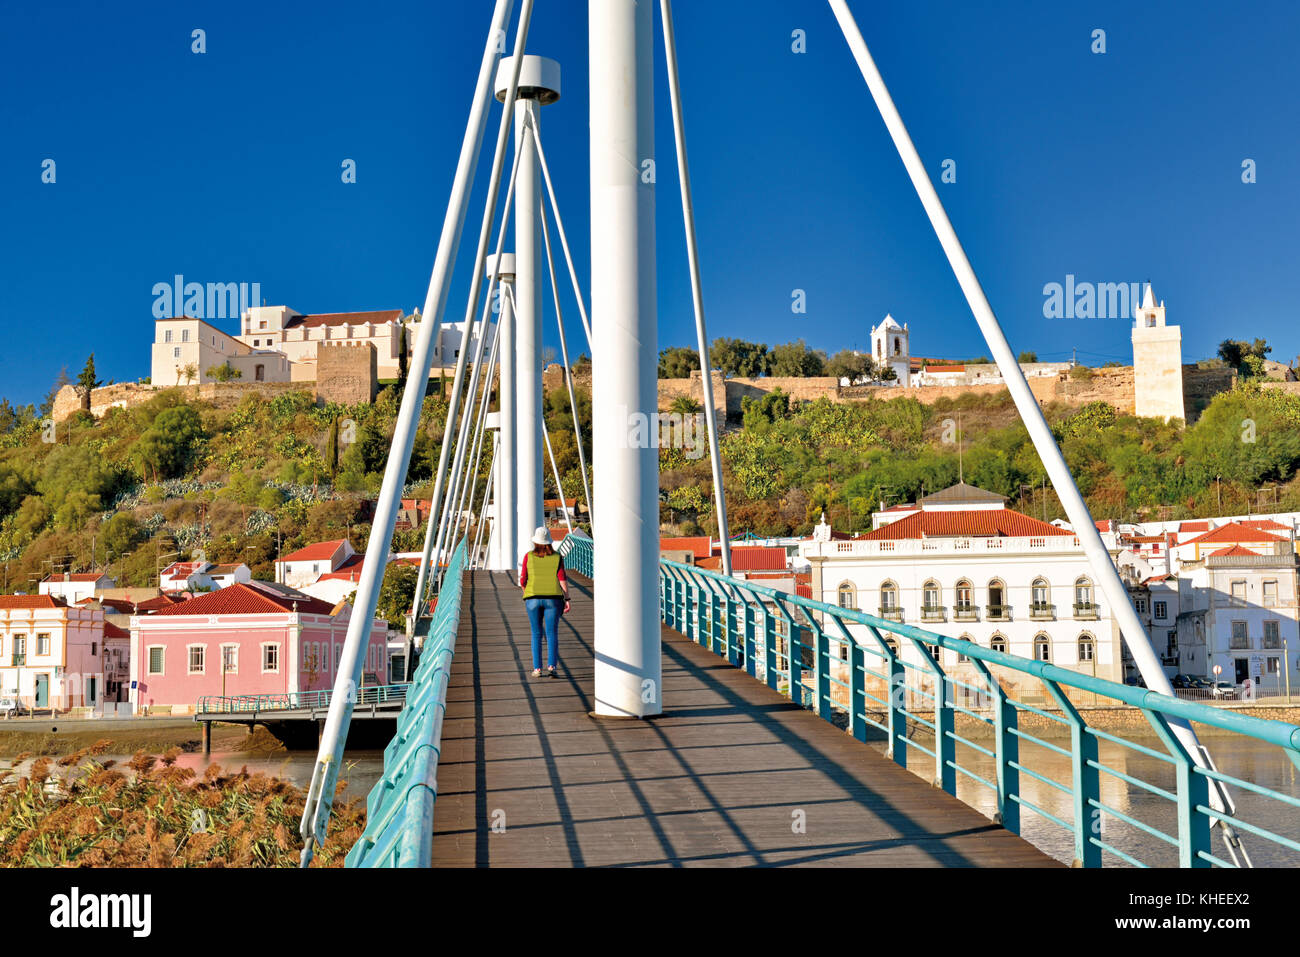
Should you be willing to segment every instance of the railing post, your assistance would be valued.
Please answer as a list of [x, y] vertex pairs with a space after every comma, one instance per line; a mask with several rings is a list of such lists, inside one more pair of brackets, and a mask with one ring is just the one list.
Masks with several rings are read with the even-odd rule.
[[743, 617], [742, 631], [743, 635], [744, 663], [746, 672], [752, 677], [756, 677], [756, 665], [754, 616], [755, 610], [752, 600], [746, 599], [741, 603], [741, 613]]
[[1071, 866], [1092, 868], [1102, 866], [1101, 847], [1092, 839], [1101, 832], [1102, 810], [1096, 805], [1100, 803], [1100, 789], [1097, 738], [1086, 731], [1087, 725], [1081, 715], [1056, 682], [1039, 676], [1044, 685], [1055, 700], [1070, 724], [1071, 732], [1072, 780], [1075, 856]]
[[737, 606], [735, 600], [731, 594], [727, 594], [725, 598], [726, 606], [724, 620], [724, 637], [725, 653], [728, 663], [734, 666], [737, 662], [734, 653], [735, 649], [734, 634], [735, 611]]
[[1020, 832], [1019, 797], [1019, 762], [1017, 726], [1017, 711], [987, 665], [982, 660], [971, 658], [972, 662], [987, 682], [993, 702], [992, 709], [994, 721], [998, 800], [997, 821], [1006, 829], [1016, 834]]
[[1179, 847], [1179, 866], [1185, 868], [1211, 867], [1211, 863], [1201, 855], [1209, 853], [1211, 845], [1210, 816], [1196, 808], [1209, 806], [1210, 781], [1205, 775], [1197, 772], [1193, 760], [1162, 714], [1143, 708], [1144, 713], [1175, 762], [1177, 789], [1177, 804]]
[[797, 639], [798, 627], [780, 599], [773, 599], [786, 623], [787, 634], [786, 641], [787, 672], [788, 692], [790, 699], [802, 707], [803, 703], [802, 680], [802, 662], [796, 646], [800, 644]]
[[779, 680], [776, 662], [776, 621], [771, 609], [765, 602], [763, 608], [763, 629], [765, 681], [768, 687], [774, 690], [778, 689]]
[[708, 650], [715, 654], [720, 654], [719, 647], [722, 642], [722, 635], [723, 623], [721, 619], [722, 608], [717, 588], [710, 585], [709, 591], [710, 595], [710, 602], [709, 639]]
[[849, 730], [858, 741], [866, 741], [867, 725], [865, 717], [865, 683], [866, 675], [863, 649], [850, 633], [840, 617], [830, 614], [831, 618], [836, 624], [848, 649], [847, 661], [849, 670]]
[[954, 703], [950, 694], [950, 682], [938, 659], [938, 655], [918, 639], [908, 638], [934, 675], [935, 685], [933, 698], [935, 734], [935, 774], [933, 785], [955, 796], [956, 791]]
[[692, 640], [696, 640], [697, 630], [697, 603], [693, 600], [699, 587], [693, 575], [688, 581], [683, 591], [682, 621], [684, 626], [681, 630], [684, 635]]
[[906, 742], [907, 732], [905, 700], [906, 692], [906, 675], [900, 658], [890, 647], [874, 626], [866, 626], [869, 634], [876, 642], [886, 660], [889, 677], [887, 722], [888, 732], [888, 748], [887, 753], [900, 767], [906, 767], [908, 758]]

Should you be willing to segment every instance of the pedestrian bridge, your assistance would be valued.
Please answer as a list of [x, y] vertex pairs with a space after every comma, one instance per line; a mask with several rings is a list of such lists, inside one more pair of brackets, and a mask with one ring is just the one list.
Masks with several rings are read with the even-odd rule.
[[[593, 719], [592, 579], [580, 573], [571, 575], [572, 612], [562, 619], [557, 678], [530, 678], [529, 627], [509, 574], [465, 570], [463, 547], [451, 563], [412, 690], [386, 754], [386, 773], [369, 796], [367, 829], [348, 857], [349, 866], [1060, 866], [1018, 833], [1031, 815], [1060, 829], [1074, 842], [1076, 865], [1148, 863], [1113, 842], [1118, 828], [1146, 835], [1184, 866], [1237, 865], [1239, 848], [1219, 846], [1216, 822], [1227, 821], [1252, 844], [1300, 862], [1300, 831], [1272, 831], [1247, 819], [1264, 805], [1281, 806], [1293, 823], [1300, 798], [1195, 765], [1168, 730], [1169, 719], [1182, 717], [1275, 745], [1300, 767], [1300, 727], [1227, 712], [1086, 676], [669, 562], [663, 562], [663, 714], [648, 720]], [[1140, 707], [1165, 747], [1164, 753], [1094, 728], [1071, 702], [1077, 691]], [[1100, 753], [1117, 745], [1145, 752], [1169, 764], [1167, 779], [1143, 782]], [[1012, 699], [994, 673], [1037, 678], [1055, 702], [1051, 709]], [[945, 674], [934, 651], [959, 647], [988, 679], [977, 688]], [[1115, 781], [1152, 799], [1157, 811], [1144, 820], [1111, 804]], [[1028, 753], [1036, 749], [1066, 758], [1072, 774], [1056, 781], [1036, 771]], [[997, 812], [987, 816], [956, 797], [958, 775], [990, 794]], [[570, 568], [591, 571], [591, 541], [575, 534], [565, 544]], [[1240, 804], [1216, 811], [1211, 792], [1230, 783]], [[895, 651], [901, 641], [927, 652], [918, 670]], [[873, 650], [844, 626], [860, 625], [881, 642]], [[1046, 792], [1063, 794], [1065, 813], [1049, 810]], [[1036, 729], [1044, 722], [1062, 726], [1057, 736]]]

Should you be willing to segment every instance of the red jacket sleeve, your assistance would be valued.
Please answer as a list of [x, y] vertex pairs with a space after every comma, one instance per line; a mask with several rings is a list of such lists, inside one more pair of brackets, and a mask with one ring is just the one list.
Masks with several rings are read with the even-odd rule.
[[522, 560], [519, 578], [519, 584], [521, 588], [525, 586], [527, 581], [527, 571], [528, 553], [525, 553]]
[[563, 556], [557, 556], [559, 559], [559, 564], [557, 572], [557, 581], [562, 582], [566, 581], [566, 576], [564, 567]]

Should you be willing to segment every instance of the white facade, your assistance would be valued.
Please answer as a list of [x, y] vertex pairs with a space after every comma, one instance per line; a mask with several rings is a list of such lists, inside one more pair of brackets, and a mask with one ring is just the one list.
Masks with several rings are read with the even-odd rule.
[[114, 587], [115, 581], [106, 575], [95, 573], [63, 573], [49, 576], [38, 584], [38, 594], [61, 598], [67, 603], [71, 605], [94, 596], [97, 589]]
[[[918, 626], [1026, 658], [1042, 660], [1109, 680], [1122, 680], [1119, 630], [1094, 583], [1083, 548], [1075, 537], [984, 538], [959, 537], [909, 540], [804, 542], [799, 556], [812, 564], [812, 598]], [[944, 664], [956, 664], [956, 656], [945, 651]]]
[[343, 540], [312, 544], [277, 561], [277, 579], [280, 583], [305, 591], [307, 586], [313, 585], [322, 575], [333, 572], [356, 553], [348, 541]]
[[897, 376], [897, 384], [905, 387], [910, 385], [910, 371], [911, 363], [907, 324], [900, 325], [888, 313], [881, 322], [871, 330], [872, 358], [878, 366], [887, 366], [893, 369]]
[[1182, 376], [1181, 327], [1167, 325], [1163, 300], [1157, 306], [1151, 286], [1148, 282], [1141, 305], [1135, 308], [1132, 340], [1134, 359], [1134, 380], [1135, 412], [1136, 416], [1185, 420], [1185, 408]]
[[[284, 354], [271, 349], [255, 349], [200, 319], [182, 317], [156, 320], [151, 360], [151, 385], [158, 386], [200, 384], [216, 381], [207, 371], [226, 364], [240, 373], [239, 381], [289, 382], [291, 374], [290, 362]], [[193, 377], [186, 374], [186, 367], [192, 367]]]

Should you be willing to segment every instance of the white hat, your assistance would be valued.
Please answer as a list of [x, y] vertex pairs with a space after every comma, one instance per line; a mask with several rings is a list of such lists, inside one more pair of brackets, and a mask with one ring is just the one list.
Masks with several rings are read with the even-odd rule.
[[538, 527], [535, 531], [531, 539], [532, 543], [539, 545], [550, 545], [552, 540], [548, 531], [545, 527]]

